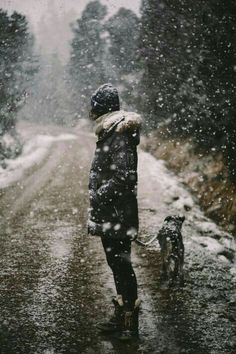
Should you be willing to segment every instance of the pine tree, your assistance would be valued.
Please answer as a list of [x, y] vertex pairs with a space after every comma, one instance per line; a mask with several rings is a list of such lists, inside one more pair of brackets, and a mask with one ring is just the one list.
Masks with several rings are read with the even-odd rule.
[[192, 53], [190, 37], [191, 35], [191, 24], [185, 16], [184, 1], [179, 0], [173, 1], [166, 1], [144, 0], [142, 4], [141, 13], [142, 12], [140, 38], [140, 50], [142, 57], [142, 64], [144, 68], [144, 74], [141, 83], [140, 93], [143, 98], [140, 108], [147, 114], [149, 128], [157, 127], [158, 123], [172, 118], [175, 113], [179, 99], [177, 95], [182, 84], [189, 76], [191, 69], [191, 64]]
[[122, 99], [122, 104], [124, 108], [131, 109], [135, 109], [138, 98], [139, 100], [137, 89], [141, 69], [140, 66], [138, 42], [140, 27], [140, 22], [135, 13], [128, 9], [120, 8], [116, 14], [114, 15], [106, 22], [105, 27], [108, 33], [107, 40], [107, 45], [106, 66], [110, 76], [115, 84], [118, 85]]
[[210, 143], [215, 147], [224, 151], [228, 163], [231, 171], [232, 176], [236, 181], [236, 125], [235, 120], [236, 98], [236, 81], [235, 58], [236, 46], [235, 42], [236, 34], [236, 4], [234, 0], [225, 1], [227, 0], [218, 1], [209, 1], [210, 10], [204, 14], [207, 19], [204, 24], [204, 35], [205, 51], [199, 69], [199, 76], [204, 83], [206, 90], [206, 94], [211, 103], [210, 114], [207, 120], [201, 124], [201, 141], [207, 145], [209, 144], [209, 133], [214, 136]]
[[89, 3], [86, 7], [81, 16], [72, 27], [73, 35], [71, 56], [69, 69], [73, 91], [73, 98], [77, 112], [79, 117], [87, 116], [89, 109], [91, 93], [100, 85], [107, 81], [105, 62], [105, 38], [103, 37], [104, 29], [102, 22], [106, 15], [106, 6], [102, 5], [98, 0]]
[[33, 54], [33, 46], [34, 42], [32, 37], [28, 30], [28, 24], [26, 18], [15, 11], [11, 16], [8, 16], [7, 12], [0, 10], [0, 135], [3, 135], [7, 131], [15, 127], [17, 113], [24, 102], [27, 95], [27, 91], [30, 81], [37, 69], [36, 60]]
[[129, 74], [135, 70], [139, 68], [138, 63], [138, 49], [139, 27], [139, 20], [135, 13], [128, 9], [120, 8], [118, 12], [108, 20], [105, 26], [109, 34], [109, 49], [110, 57], [111, 61], [114, 66], [116, 71], [120, 74]]

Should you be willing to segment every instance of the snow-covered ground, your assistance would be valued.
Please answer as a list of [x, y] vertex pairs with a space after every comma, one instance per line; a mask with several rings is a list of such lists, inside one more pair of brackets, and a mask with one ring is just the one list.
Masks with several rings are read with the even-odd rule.
[[0, 167], [0, 188], [5, 188], [16, 182], [21, 179], [25, 171], [29, 168], [41, 162], [47, 154], [50, 148], [54, 142], [59, 141], [76, 139], [76, 136], [71, 134], [62, 134], [55, 136], [43, 134], [32, 136], [24, 134], [25, 143], [23, 149], [22, 154], [15, 159], [5, 159], [6, 168]]

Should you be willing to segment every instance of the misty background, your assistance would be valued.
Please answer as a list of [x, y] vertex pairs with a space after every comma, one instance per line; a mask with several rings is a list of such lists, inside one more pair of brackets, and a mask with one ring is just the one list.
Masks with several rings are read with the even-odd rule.
[[[82, 12], [87, 4], [88, 4], [90, 0], [25, 0], [0, 0], [0, 8], [1, 8], [10, 12], [16, 11], [26, 16], [29, 22], [30, 27], [35, 36], [37, 49], [39, 49], [45, 54], [50, 54], [57, 52], [63, 62], [64, 61], [68, 60], [70, 51], [70, 42], [72, 39], [72, 32], [70, 28], [70, 24], [80, 17]], [[125, 0], [102, 0], [101, 3], [107, 6], [108, 12], [108, 17], [118, 11], [120, 7], [128, 8], [135, 12], [138, 16], [140, 10], [141, 0], [133, 0], [128, 2]]]

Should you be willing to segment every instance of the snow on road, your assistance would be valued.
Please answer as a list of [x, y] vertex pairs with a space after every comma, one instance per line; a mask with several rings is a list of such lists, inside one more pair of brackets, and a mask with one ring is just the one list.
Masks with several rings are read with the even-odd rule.
[[5, 159], [6, 168], [2, 168], [0, 165], [0, 188], [5, 188], [16, 182], [21, 179], [25, 171], [36, 164], [38, 164], [44, 159], [53, 143], [59, 141], [64, 141], [76, 139], [76, 136], [72, 134], [61, 134], [56, 136], [40, 134], [32, 137], [28, 136], [24, 146], [23, 151], [21, 155], [15, 159]]
[[[170, 214], [183, 214], [187, 217], [184, 225], [190, 225], [195, 228], [196, 234], [189, 235], [186, 239], [187, 245], [191, 243], [191, 247], [202, 247], [212, 255], [217, 257], [221, 262], [232, 262], [232, 260], [227, 259], [224, 254], [229, 252], [234, 259], [236, 248], [234, 239], [230, 234], [223, 231], [213, 222], [206, 217], [192, 196], [184, 187], [175, 175], [166, 168], [164, 161], [158, 160], [150, 154], [140, 150], [139, 155], [139, 188], [140, 210], [152, 211], [148, 213], [149, 229], [149, 236], [155, 234], [160, 227], [165, 217]], [[57, 135], [43, 134], [32, 135], [32, 128], [27, 128], [23, 125], [22, 133], [25, 143], [22, 155], [13, 160], [5, 160], [7, 167], [4, 169], [0, 166], [0, 188], [5, 188], [18, 181], [22, 178], [26, 170], [35, 165], [40, 163], [47, 155], [53, 142], [73, 140], [78, 138], [77, 134], [62, 133]], [[232, 263], [231, 272], [236, 281], [236, 262]], [[140, 219], [145, 218], [145, 212], [143, 212]], [[157, 242], [151, 247], [158, 247]]]

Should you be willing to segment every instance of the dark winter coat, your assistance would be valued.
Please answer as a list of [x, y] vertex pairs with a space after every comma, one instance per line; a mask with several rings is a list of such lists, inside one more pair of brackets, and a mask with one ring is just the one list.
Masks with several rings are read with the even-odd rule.
[[93, 235], [102, 236], [119, 239], [128, 238], [133, 239], [137, 237], [138, 227], [139, 223], [138, 218], [137, 193], [137, 146], [139, 143], [139, 129], [141, 125], [141, 119], [139, 115], [135, 113], [122, 111], [118, 111], [101, 116], [96, 120], [97, 126], [96, 132], [98, 137], [94, 159], [92, 163], [89, 180], [90, 206], [90, 216], [88, 224], [88, 232]]

